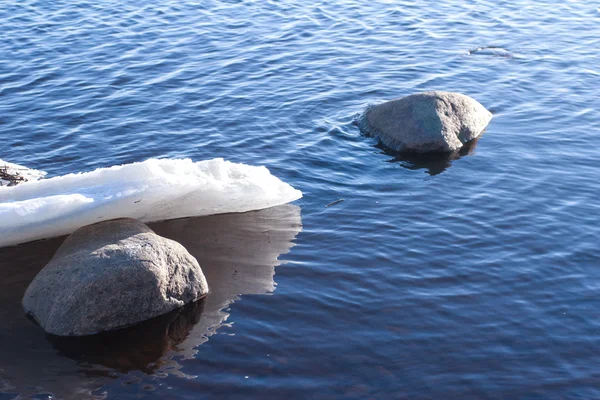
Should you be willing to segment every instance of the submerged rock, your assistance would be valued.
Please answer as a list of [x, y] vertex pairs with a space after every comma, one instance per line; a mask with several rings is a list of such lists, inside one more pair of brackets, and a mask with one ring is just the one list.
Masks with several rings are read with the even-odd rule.
[[463, 94], [437, 91], [416, 94], [383, 103], [367, 110], [365, 121], [367, 126], [363, 127], [369, 135], [376, 137], [386, 146], [396, 151], [430, 152], [430, 151], [447, 152], [458, 150], [466, 143], [476, 138], [482, 133], [492, 117], [491, 113], [475, 100]]
[[208, 287], [202, 271], [196, 259], [179, 243], [159, 236], [144, 224], [134, 219], [123, 218], [98, 223], [80, 228], [67, 238], [51, 260], [34, 279], [26, 291], [23, 301], [24, 309], [49, 333], [61, 336], [82, 336], [125, 327], [159, 316], [200, 298], [208, 293]]
[[513, 54], [506, 49], [500, 47], [494, 46], [485, 46], [469, 50], [468, 55], [485, 55], [498, 57], [505, 58], [514, 58]]

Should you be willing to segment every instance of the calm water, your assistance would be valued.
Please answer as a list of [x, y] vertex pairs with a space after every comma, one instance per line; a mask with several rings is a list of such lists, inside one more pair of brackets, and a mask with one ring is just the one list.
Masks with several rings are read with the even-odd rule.
[[[600, 84], [600, 10], [593, 2], [501, 1], [318, 1], [55, 1], [7, 0], [0, 5], [0, 157], [57, 175], [157, 157], [223, 158], [266, 167], [305, 194], [297, 204], [253, 213], [173, 221], [153, 226], [158, 233], [180, 241], [201, 261], [213, 293], [204, 301], [135, 329], [90, 341], [63, 341], [48, 337], [23, 315], [19, 301], [27, 285], [60, 244], [61, 238], [0, 251], [0, 398], [219, 398], [544, 399], [600, 399], [600, 188], [598, 88]], [[373, 139], [363, 137], [353, 122], [367, 105], [416, 92], [435, 89], [464, 92], [495, 113], [485, 135], [459, 158], [407, 158], [385, 152]]]

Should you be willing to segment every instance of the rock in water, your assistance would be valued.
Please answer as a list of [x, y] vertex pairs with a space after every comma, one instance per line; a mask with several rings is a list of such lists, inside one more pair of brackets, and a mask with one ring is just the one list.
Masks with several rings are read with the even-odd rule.
[[439, 151], [443, 152], [454, 151], [462, 147], [466, 143], [479, 136], [492, 118], [492, 114], [477, 101], [463, 94], [437, 91], [416, 94], [383, 103], [369, 109], [366, 113], [367, 133], [377, 138], [386, 146], [397, 151], [413, 151], [420, 152]]
[[196, 259], [179, 243], [159, 236], [144, 224], [134, 219], [123, 218], [98, 223], [80, 228], [68, 237], [50, 261], [32, 281], [23, 298], [23, 306], [48, 333], [61, 336], [82, 336], [125, 327], [159, 316], [200, 298], [208, 293], [208, 287], [203, 273]]

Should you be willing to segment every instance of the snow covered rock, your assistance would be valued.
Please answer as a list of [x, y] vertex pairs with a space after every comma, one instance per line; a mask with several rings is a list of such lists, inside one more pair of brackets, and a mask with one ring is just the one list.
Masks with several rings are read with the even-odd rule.
[[42, 178], [46, 175], [46, 172], [27, 168], [24, 166], [4, 161], [0, 159], [0, 186], [12, 186], [29, 181], [35, 181]]
[[367, 125], [362, 127], [368, 134], [377, 138], [386, 146], [397, 151], [430, 152], [428, 151], [448, 152], [458, 150], [466, 143], [479, 136], [492, 118], [492, 114], [477, 101], [463, 94], [438, 91], [431, 91], [412, 95], [380, 104], [367, 110], [365, 121]]
[[12, 187], [0, 187], [0, 247], [68, 234], [83, 226], [106, 220], [123, 217], [133, 218], [146, 222], [165, 220], [193, 216], [199, 216], [257, 210], [287, 203], [302, 198], [302, 193], [269, 173], [267, 168], [233, 163], [218, 159], [195, 162], [188, 159], [150, 159], [143, 162], [103, 168], [90, 172], [65, 175], [22, 184]]
[[208, 293], [208, 287], [202, 271], [196, 259], [179, 243], [159, 236], [143, 223], [133, 219], [123, 218], [90, 225], [79, 229], [67, 238], [51, 260], [33, 280], [24, 295], [23, 304], [25, 311], [34, 317], [48, 333], [61, 336], [82, 336], [125, 327], [159, 316], [200, 298]]

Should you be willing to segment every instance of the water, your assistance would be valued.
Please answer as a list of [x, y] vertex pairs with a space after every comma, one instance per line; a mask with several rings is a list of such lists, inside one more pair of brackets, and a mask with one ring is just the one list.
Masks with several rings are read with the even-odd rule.
[[[38, 397], [75, 398], [232, 398], [565, 399], [600, 398], [599, 245], [600, 228], [597, 90], [600, 79], [600, 10], [588, 2], [466, 1], [429, 2], [343, 1], [220, 1], [59, 2], [7, 1], [0, 4], [0, 129], [3, 147], [1, 158], [56, 175], [156, 157], [223, 158], [268, 167], [272, 173], [305, 193], [295, 207], [238, 215], [176, 221], [153, 228], [191, 248], [202, 264], [213, 291], [204, 303], [141, 329], [165, 340], [149, 339], [130, 350], [117, 344], [141, 342], [134, 330], [106, 340], [106, 351], [91, 354], [85, 343], [57, 343], [24, 317], [19, 304], [24, 288], [60, 244], [60, 239], [1, 250], [0, 398]], [[363, 137], [353, 121], [368, 104], [434, 88], [470, 94], [495, 114], [479, 143], [455, 159], [408, 158], [387, 152], [372, 139]]]

